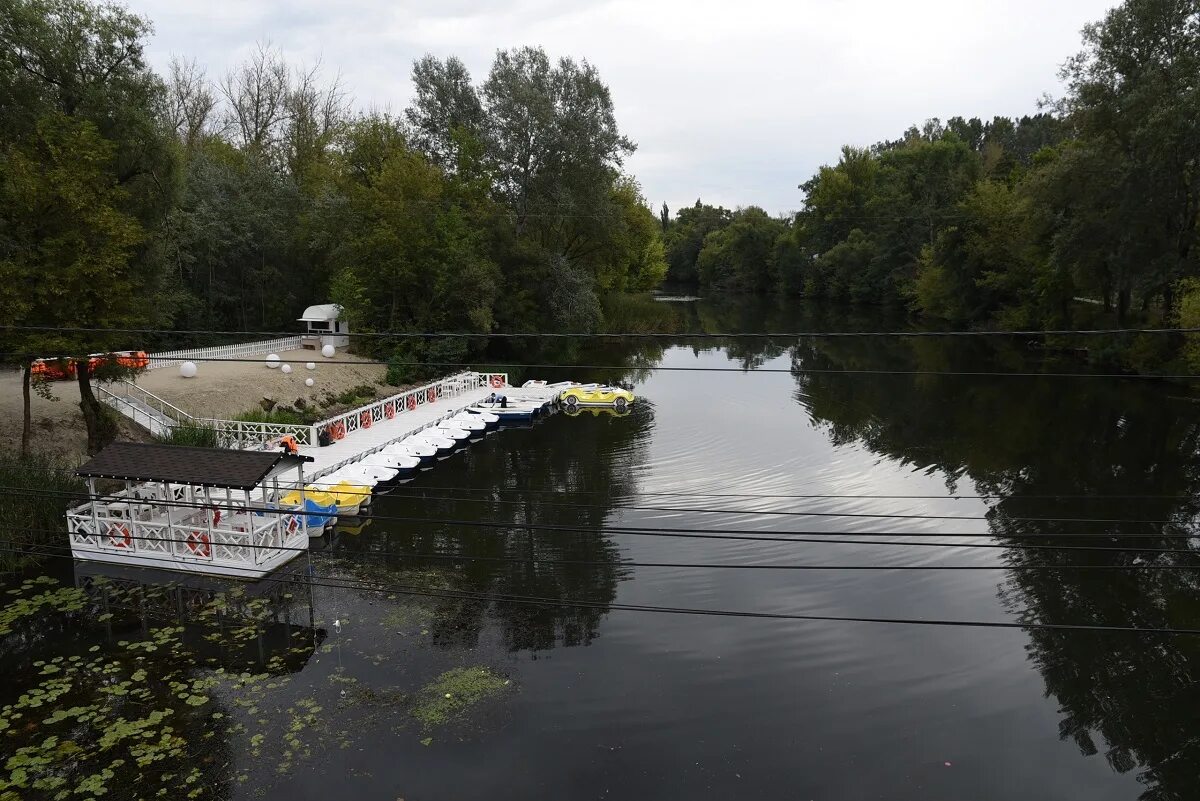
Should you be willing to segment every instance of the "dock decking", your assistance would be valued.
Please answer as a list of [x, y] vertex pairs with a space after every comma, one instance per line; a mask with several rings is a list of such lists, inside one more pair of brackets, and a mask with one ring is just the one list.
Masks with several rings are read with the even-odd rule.
[[314, 458], [304, 471], [306, 479], [313, 480], [330, 473], [344, 465], [358, 461], [390, 444], [427, 428], [483, 400], [495, 391], [510, 391], [505, 374], [462, 373], [391, 397], [317, 424], [318, 429], [341, 426], [345, 436], [328, 446], [302, 445], [300, 454]]

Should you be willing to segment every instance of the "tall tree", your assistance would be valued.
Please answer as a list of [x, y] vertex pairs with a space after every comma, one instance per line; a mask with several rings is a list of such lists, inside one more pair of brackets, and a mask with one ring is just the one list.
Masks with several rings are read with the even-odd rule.
[[1127, 0], [1084, 30], [1085, 49], [1069, 62], [1062, 72], [1070, 90], [1060, 107], [1076, 125], [1079, 137], [1095, 150], [1100, 161], [1112, 166], [1105, 189], [1095, 202], [1115, 202], [1116, 215], [1125, 230], [1137, 233], [1120, 241], [1115, 260], [1137, 267], [1143, 294], [1162, 299], [1164, 312], [1171, 315], [1174, 282], [1197, 269], [1196, 244], [1200, 194], [1200, 114], [1200, 6], [1189, 0]]
[[542, 49], [526, 47], [498, 53], [482, 90], [487, 118], [489, 155], [495, 166], [498, 194], [513, 211], [519, 233], [530, 228], [547, 248], [571, 258], [591, 247], [586, 232], [608, 201], [608, 192], [625, 157], [632, 153], [635, 145], [618, 130], [609, 91], [593, 65], [564, 58], [553, 65]]
[[210, 133], [216, 124], [217, 98], [204, 72], [194, 60], [185, 61], [174, 57], [169, 66], [168, 87], [169, 91], [167, 111], [169, 123], [185, 147], [186, 151], [191, 152], [200, 142], [202, 137]]
[[464, 140], [482, 141], [485, 127], [484, 112], [479, 95], [472, 83], [470, 73], [458, 57], [451, 56], [442, 61], [428, 54], [414, 62], [412, 73], [415, 94], [412, 105], [404, 113], [411, 131], [411, 145], [427, 155], [431, 162], [447, 170], [456, 170]]
[[728, 225], [733, 216], [729, 210], [704, 204], [698, 198], [694, 206], [681, 209], [665, 234], [664, 239], [668, 268], [667, 279], [673, 282], [695, 284], [699, 282], [697, 260], [707, 235]]
[[[1, 208], [0, 285], [25, 287], [29, 297], [17, 305], [14, 322], [58, 328], [54, 331], [10, 338], [11, 347], [29, 356], [60, 353], [75, 355], [116, 346], [115, 336], [102, 332], [74, 334], [69, 327], [107, 328], [165, 322], [160, 315], [167, 311], [159, 301], [159, 265], [144, 245], [169, 206], [175, 183], [175, 152], [164, 119], [166, 88], [145, 64], [142, 41], [150, 29], [144, 20], [118, 7], [75, 0], [0, 0], [0, 192], [6, 199]], [[89, 449], [100, 448], [109, 434], [105, 412], [92, 395], [90, 362], [83, 358], [77, 363], [81, 405], [88, 430]]]

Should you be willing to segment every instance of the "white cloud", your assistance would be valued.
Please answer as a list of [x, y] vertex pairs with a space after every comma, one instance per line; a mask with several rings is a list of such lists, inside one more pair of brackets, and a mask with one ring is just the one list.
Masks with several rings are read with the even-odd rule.
[[481, 79], [497, 49], [540, 44], [553, 56], [583, 57], [595, 64], [611, 87], [622, 129], [640, 145], [629, 165], [652, 200], [676, 206], [700, 198], [729, 206], [759, 204], [776, 213], [796, 207], [801, 199], [795, 187], [822, 164], [835, 160], [842, 143], [865, 144], [899, 135], [908, 125], [932, 117], [1032, 114], [1042, 93], [1059, 93], [1058, 67], [1079, 48], [1079, 30], [1113, 4], [1111, 0], [951, 0], [770, 1], [766, 0], [611, 0], [594, 4], [561, 0], [513, 0], [502, 5], [474, 0], [349, 0], [345, 2], [234, 0], [182, 3], [165, 0], [130, 0], [130, 8], [154, 21], [157, 34], [150, 47], [151, 61], [162, 68], [172, 53], [195, 58], [216, 77], [262, 39], [271, 39], [292, 60], [312, 62], [319, 57], [330, 70], [339, 70], [360, 105], [400, 110], [408, 103], [410, 63], [425, 52], [458, 55]]

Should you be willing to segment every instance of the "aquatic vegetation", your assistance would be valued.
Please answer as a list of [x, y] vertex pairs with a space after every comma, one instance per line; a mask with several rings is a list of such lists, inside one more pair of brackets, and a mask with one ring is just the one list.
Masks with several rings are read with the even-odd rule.
[[500, 696], [511, 688], [510, 681], [484, 667], [462, 667], [447, 671], [420, 690], [411, 711], [411, 715], [427, 727], [442, 725], [461, 717], [475, 705]]
[[73, 588], [60, 588], [44, 591], [28, 597], [23, 597], [24, 593], [36, 587], [55, 584], [54, 580], [46, 577], [39, 577], [23, 582], [19, 588], [7, 590], [7, 595], [14, 596], [0, 611], [0, 635], [10, 634], [18, 620], [34, 617], [44, 611], [52, 610], [62, 612], [77, 611], [83, 608], [86, 597], [83, 591]]
[[[511, 688], [509, 680], [486, 667], [454, 667], [415, 692], [402, 683], [368, 682], [357, 668], [395, 663], [395, 650], [381, 649], [379, 637], [354, 638], [360, 621], [374, 631], [408, 619], [416, 626], [438, 624], [438, 607], [394, 595], [365, 621], [341, 611], [337, 640], [326, 640], [314, 616], [305, 616], [310, 625], [280, 624], [298, 598], [307, 603], [308, 592], [278, 592], [270, 597], [250, 597], [241, 589], [192, 595], [168, 585], [122, 584], [98, 577], [79, 587], [60, 586], [54, 579], [43, 577], [26, 581], [0, 595], [0, 667], [14, 677], [0, 692], [0, 801], [118, 798], [225, 799], [242, 784], [262, 792], [329, 749], [352, 749], [367, 733], [419, 738], [427, 746], [440, 727], [462, 723]], [[61, 627], [72, 632], [69, 639], [44, 639], [39, 634]], [[147, 613], [153, 610], [175, 617], [156, 625]], [[420, 638], [411, 647], [427, 649], [428, 639]], [[423, 580], [438, 582], [432, 570]]]

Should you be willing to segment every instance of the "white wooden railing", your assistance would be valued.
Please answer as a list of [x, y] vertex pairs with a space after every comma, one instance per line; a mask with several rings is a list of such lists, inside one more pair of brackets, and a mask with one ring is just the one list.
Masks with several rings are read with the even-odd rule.
[[131, 381], [124, 379], [110, 382], [95, 384], [96, 388], [109, 397], [117, 399], [130, 399], [146, 406], [165, 417], [178, 423], [194, 423], [197, 418], [160, 397], [144, 389]]
[[[334, 441], [349, 436], [381, 422], [415, 411], [439, 400], [456, 397], [470, 391], [489, 388], [500, 389], [508, 385], [507, 373], [489, 373], [463, 372], [388, 397], [317, 423], [313, 426], [316, 433], [327, 432]], [[352, 456], [340, 462], [326, 466], [319, 475], [328, 474], [348, 463], [360, 460], [367, 454], [385, 447], [392, 440], [384, 440], [371, 449], [355, 451]], [[461, 410], [447, 406], [446, 413], [416, 428], [406, 427], [397, 439], [436, 424]]]
[[257, 448], [285, 435], [293, 436], [299, 445], [317, 445], [317, 429], [310, 425], [275, 423], [267, 423], [201, 418], [197, 418], [195, 423], [215, 429], [218, 447], [238, 449], [250, 449]]
[[301, 335], [291, 337], [230, 345], [163, 352], [149, 354], [149, 364], [147, 369], [151, 370], [178, 365], [188, 360], [205, 359], [236, 359], [259, 355], [301, 349]]
[[493, 386], [498, 389], [507, 385], [507, 374], [487, 374], [471, 372], [462, 372], [348, 411], [315, 424], [317, 431], [327, 431], [333, 439], [337, 440], [378, 423], [418, 409], [439, 399], [455, 397], [467, 391]]
[[[190, 511], [159, 514], [162, 508], [151, 502], [140, 502], [132, 497], [129, 503], [108, 505], [103, 512], [87, 503], [68, 511], [67, 518], [71, 547], [76, 556], [87, 559], [90, 554], [101, 554], [136, 561], [158, 562], [157, 567], [171, 567], [170, 562], [177, 562], [182, 570], [189, 564], [207, 564], [236, 569], [261, 565], [308, 548], [308, 534], [302, 509], [289, 507], [291, 514], [272, 513], [254, 514], [226, 507], [224, 516], [216, 523], [211, 513], [217, 508]], [[109, 511], [118, 507], [124, 509], [123, 514]]]
[[[123, 380], [95, 386], [101, 401], [115, 408], [128, 410], [128, 415], [136, 423], [157, 435], [166, 434], [173, 425], [182, 424], [212, 428], [216, 433], [216, 442], [219, 447], [242, 449], [256, 448], [286, 435], [292, 435], [300, 445], [317, 445], [316, 431], [312, 425], [254, 422], [197, 417], [127, 380]], [[140, 406], [160, 413], [161, 417], [150, 416]]]

